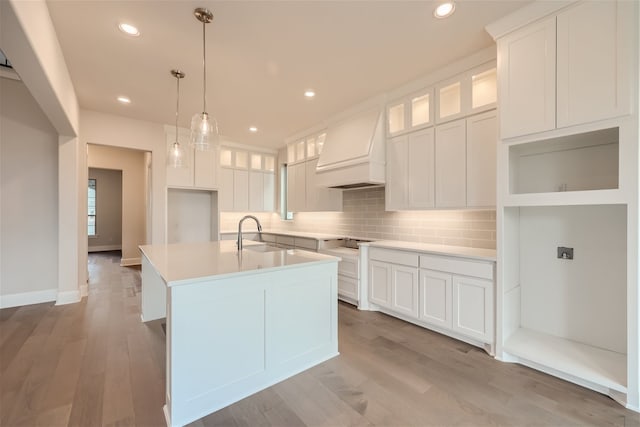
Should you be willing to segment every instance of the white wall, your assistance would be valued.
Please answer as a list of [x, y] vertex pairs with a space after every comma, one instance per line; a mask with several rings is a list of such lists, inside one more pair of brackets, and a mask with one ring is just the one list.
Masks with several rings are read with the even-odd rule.
[[56, 300], [58, 286], [58, 134], [25, 86], [21, 81], [0, 78], [0, 274], [0, 307], [19, 305]]
[[118, 170], [122, 170], [122, 265], [140, 264], [140, 254], [138, 246], [146, 244], [146, 171], [145, 152], [136, 150], [88, 144], [88, 168], [96, 168]]
[[89, 179], [96, 179], [96, 236], [90, 236], [88, 240], [89, 252], [109, 250], [118, 250], [122, 248], [122, 190], [123, 186], [122, 175], [122, 170], [101, 169], [95, 168], [89, 168]]
[[[626, 315], [627, 297], [626, 265], [627, 255], [626, 205], [603, 205], [596, 206], [532, 207], [520, 208], [520, 273], [521, 295], [521, 326], [538, 331], [626, 354]], [[557, 259], [557, 246], [574, 247], [574, 260]]]

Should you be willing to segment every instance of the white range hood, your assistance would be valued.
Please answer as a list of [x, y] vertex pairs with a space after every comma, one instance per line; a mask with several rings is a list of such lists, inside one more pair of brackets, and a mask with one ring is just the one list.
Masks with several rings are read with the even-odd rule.
[[354, 115], [346, 119], [328, 127], [326, 139], [316, 169], [318, 186], [347, 189], [385, 185], [385, 141], [383, 116], [381, 108], [376, 107]]

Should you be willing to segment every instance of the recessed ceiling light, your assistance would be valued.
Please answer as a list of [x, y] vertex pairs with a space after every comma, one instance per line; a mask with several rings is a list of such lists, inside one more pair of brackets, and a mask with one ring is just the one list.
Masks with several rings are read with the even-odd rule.
[[118, 96], [117, 99], [120, 103], [125, 104], [130, 104], [131, 102], [130, 98], [123, 96]]
[[254, 133], [258, 131], [258, 128], [254, 126], [250, 126], [252, 127], [249, 127], [249, 131]]
[[139, 36], [140, 34], [138, 28], [130, 24], [124, 23], [119, 23], [118, 28], [124, 33], [133, 36]]
[[434, 11], [434, 16], [439, 19], [444, 18], [451, 16], [454, 12], [455, 10], [455, 6], [454, 2], [445, 2], [436, 7]]
[[313, 98], [315, 95], [315, 91], [310, 89], [305, 91], [304, 96], [308, 98]]

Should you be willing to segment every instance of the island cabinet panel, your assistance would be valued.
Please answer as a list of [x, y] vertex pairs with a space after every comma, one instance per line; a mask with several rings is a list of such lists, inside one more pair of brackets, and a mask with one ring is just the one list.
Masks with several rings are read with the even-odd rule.
[[[297, 255], [311, 258], [309, 262], [272, 269], [264, 269], [261, 261], [256, 270], [182, 281], [165, 285], [167, 318], [167, 381], [165, 413], [168, 426], [183, 426], [335, 356], [338, 355], [337, 328], [337, 260], [315, 259], [324, 255]], [[239, 269], [246, 268], [241, 263], [253, 264], [251, 252], [238, 257]], [[163, 282], [143, 277], [145, 284], [151, 283], [159, 291]], [[154, 273], [152, 265], [143, 264], [145, 274]]]

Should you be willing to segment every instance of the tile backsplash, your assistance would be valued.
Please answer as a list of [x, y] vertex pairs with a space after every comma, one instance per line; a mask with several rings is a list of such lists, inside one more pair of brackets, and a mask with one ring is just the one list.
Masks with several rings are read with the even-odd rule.
[[[302, 212], [294, 214], [294, 219], [289, 221], [282, 220], [279, 215], [266, 213], [256, 214], [265, 229], [288, 231], [299, 231], [336, 234], [363, 238], [407, 241], [495, 249], [496, 245], [496, 210], [442, 210], [385, 212], [384, 188], [376, 188], [345, 191], [343, 197], [343, 212]], [[238, 221], [245, 213], [221, 213], [221, 231], [236, 230]]]

